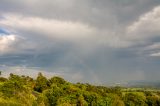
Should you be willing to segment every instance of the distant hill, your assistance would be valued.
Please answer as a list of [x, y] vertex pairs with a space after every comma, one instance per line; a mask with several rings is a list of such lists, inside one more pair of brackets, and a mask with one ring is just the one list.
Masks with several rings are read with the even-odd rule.
[[131, 81], [127, 83], [122, 85], [122, 86], [131, 87], [147, 87], [156, 88], [160, 88], [160, 81]]

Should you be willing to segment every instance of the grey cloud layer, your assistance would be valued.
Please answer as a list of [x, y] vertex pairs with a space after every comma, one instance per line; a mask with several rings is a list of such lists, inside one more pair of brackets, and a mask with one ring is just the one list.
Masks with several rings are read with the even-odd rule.
[[[55, 1], [47, 0], [43, 1], [33, 0], [22, 1], [16, 0], [12, 1], [8, 0], [1, 0], [0, 3], [0, 24], [1, 28], [7, 30], [9, 34], [4, 34], [0, 36], [0, 51], [1, 57], [0, 64], [10, 67], [20, 67], [25, 66], [29, 73], [32, 73], [30, 67], [37, 67], [48, 70], [54, 73], [57, 68], [56, 74], [58, 71], [62, 74], [60, 70], [66, 69], [63, 71], [68, 79], [72, 80], [76, 79], [78, 81], [89, 81], [99, 83], [123, 81], [134, 80], [157, 80], [156, 74], [159, 73], [159, 61], [153, 57], [160, 56], [159, 45], [160, 38], [159, 34], [160, 18], [160, 0], [133, 0], [135, 1], [127, 0], [100, 0], [102, 1], [94, 0], [83, 0], [79, 1], [75, 0], [53, 0]], [[150, 70], [154, 71], [155, 78], [151, 79]], [[70, 73], [74, 73], [75, 76], [72, 79]]]
[[53, 0], [55, 1], [48, 0], [44, 1], [34, 0], [21, 1], [17, 0], [12, 1], [8, 0], [1, 0], [0, 7], [1, 7], [1, 11], [19, 13], [25, 14], [23, 15], [28, 15], [44, 17], [57, 19], [71, 21], [82, 21], [82, 22], [91, 24], [97, 26], [108, 26], [108, 28], [115, 26], [115, 24], [121, 24], [135, 20], [140, 15], [148, 11], [160, 3], [160, 1], [158, 0], [151, 0], [153, 1], [147, 0], [133, 0], [135, 1], [127, 0], [118, 0], [120, 1], [114, 0], [100, 0], [102, 1], [96, 0], [83, 0], [79, 1], [75, 0]]

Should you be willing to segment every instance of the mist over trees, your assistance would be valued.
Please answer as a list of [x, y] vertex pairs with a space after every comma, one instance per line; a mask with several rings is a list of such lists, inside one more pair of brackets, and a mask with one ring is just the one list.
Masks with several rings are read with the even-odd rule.
[[0, 77], [0, 106], [160, 106], [160, 92], [157, 90], [150, 90], [131, 88], [114, 87], [96, 86], [86, 83], [87, 84], [80, 83], [76, 83], [76, 84], [65, 81], [63, 78], [56, 76], [51, 77], [53, 78], [47, 78], [41, 73], [39, 73], [36, 79], [30, 78], [32, 77], [21, 75], [23, 76], [16, 75], [11, 73], [9, 77], [8, 78]]

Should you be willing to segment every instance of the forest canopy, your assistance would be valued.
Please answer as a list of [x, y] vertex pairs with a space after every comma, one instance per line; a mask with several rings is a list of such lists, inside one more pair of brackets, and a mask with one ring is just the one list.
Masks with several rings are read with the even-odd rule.
[[86, 83], [71, 83], [58, 76], [54, 76], [50, 78], [45, 77], [42, 73], [39, 73], [36, 79], [30, 78], [32, 77], [21, 75], [23, 76], [12, 74], [12, 72], [8, 78], [0, 77], [0, 106], [160, 106], [160, 92], [157, 90], [150, 90], [131, 88], [114, 87], [98, 86], [93, 85]]

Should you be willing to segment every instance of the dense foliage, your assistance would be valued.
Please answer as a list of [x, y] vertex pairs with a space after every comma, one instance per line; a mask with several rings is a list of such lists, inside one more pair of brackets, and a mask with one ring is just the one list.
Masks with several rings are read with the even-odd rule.
[[49, 79], [48, 79], [40, 73], [39, 73], [37, 78], [35, 79], [32, 78], [28, 76], [22, 76], [11, 74], [10, 74], [9, 78], [6, 78], [0, 77], [0, 106], [160, 106], [160, 92], [155, 90], [154, 91], [141, 89], [136, 90], [117, 87], [113, 87], [95, 86], [88, 84], [77, 83], [77, 84], [70, 83], [59, 77], [53, 77]]

